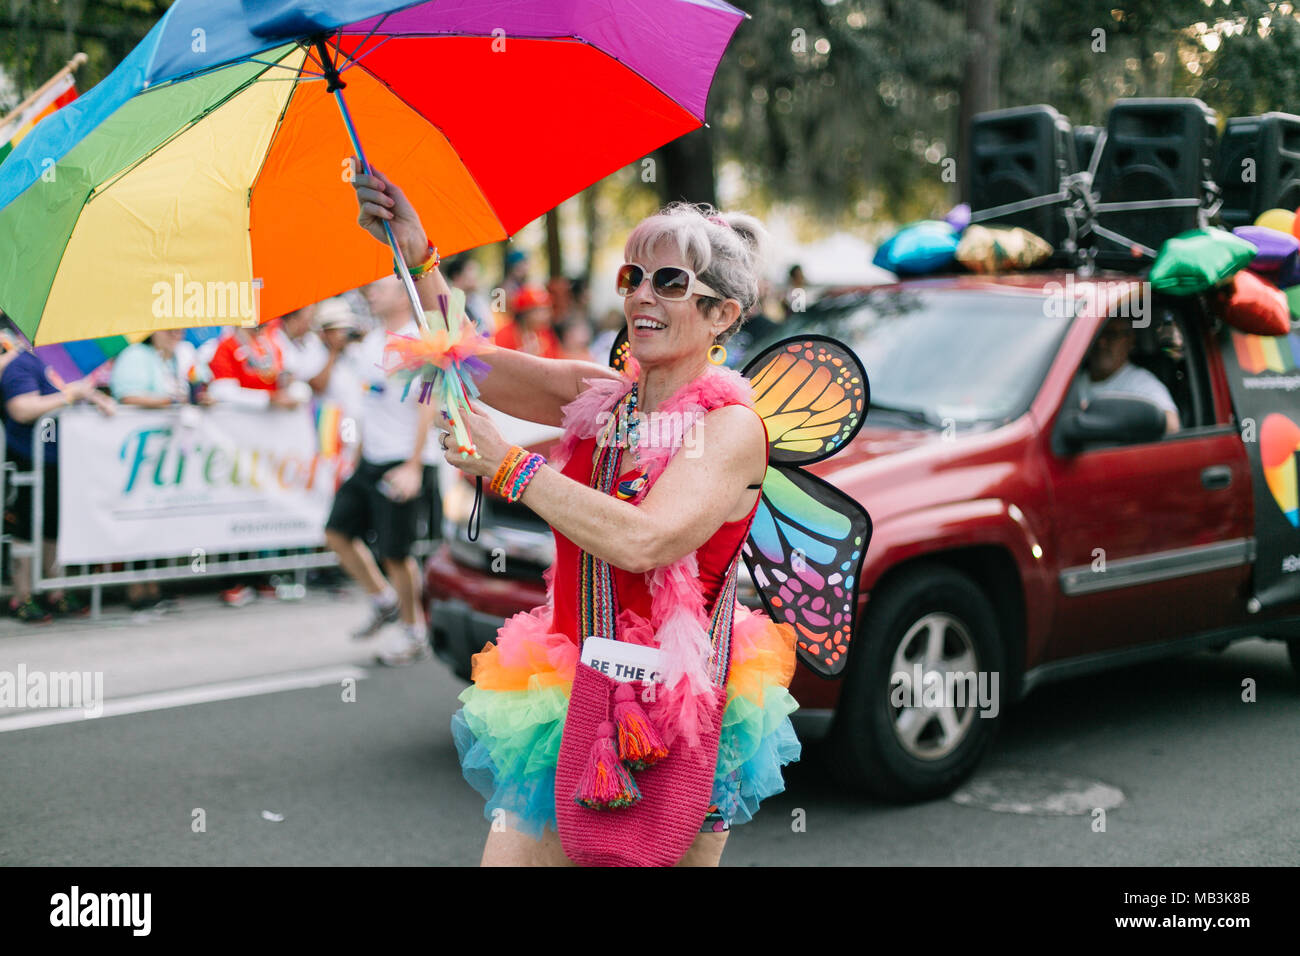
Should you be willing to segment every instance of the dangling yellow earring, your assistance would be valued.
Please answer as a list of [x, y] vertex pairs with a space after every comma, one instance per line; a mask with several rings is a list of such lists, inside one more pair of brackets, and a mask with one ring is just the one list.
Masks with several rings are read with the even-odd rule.
[[[721, 365], [725, 364], [727, 356], [727, 352], [724, 346], [720, 344], [714, 344], [708, 351], [708, 358], [709, 362], [715, 365]], [[715, 350], [720, 351], [720, 357], [715, 358]]]

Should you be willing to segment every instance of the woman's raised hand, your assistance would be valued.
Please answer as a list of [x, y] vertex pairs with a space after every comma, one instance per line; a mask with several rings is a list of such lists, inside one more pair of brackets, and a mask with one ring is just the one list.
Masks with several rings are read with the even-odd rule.
[[354, 157], [352, 161], [355, 172], [352, 184], [356, 193], [359, 206], [358, 224], [380, 242], [387, 244], [388, 240], [384, 229], [384, 221], [388, 222], [407, 264], [414, 265], [424, 260], [428, 246], [427, 236], [414, 207], [401, 190], [390, 182], [373, 166], [370, 175], [360, 172], [361, 163]]
[[[476, 454], [466, 459], [457, 454], [448, 454], [445, 460], [467, 474], [488, 477], [493, 476], [512, 445], [504, 439], [494, 422], [480, 403], [474, 402], [469, 410], [462, 408], [459, 412], [476, 448]], [[450, 424], [445, 412], [435, 426], [440, 432], [438, 440], [441, 446], [442, 436], [450, 432]]]

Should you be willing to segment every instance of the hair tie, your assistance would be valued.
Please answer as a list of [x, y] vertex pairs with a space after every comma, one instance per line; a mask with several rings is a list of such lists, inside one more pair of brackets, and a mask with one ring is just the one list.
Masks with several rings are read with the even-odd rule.
[[712, 215], [707, 217], [708, 221], [715, 224], [729, 228], [732, 228], [728, 222], [718, 215]]

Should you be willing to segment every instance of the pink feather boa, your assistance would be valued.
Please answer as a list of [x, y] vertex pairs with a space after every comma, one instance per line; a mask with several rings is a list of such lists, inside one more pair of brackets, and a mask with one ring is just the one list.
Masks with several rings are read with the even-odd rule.
[[[706, 667], [711, 649], [708, 634], [710, 608], [706, 607], [699, 579], [696, 552], [691, 552], [672, 564], [657, 568], [646, 575], [651, 601], [651, 626], [631, 621], [628, 611], [619, 617], [619, 639], [658, 646], [663, 654], [664, 686], [653, 709], [656, 725], [667, 746], [680, 737], [691, 748], [712, 730], [712, 693]], [[640, 503], [682, 445], [689, 430], [711, 410], [729, 404], [754, 405], [751, 384], [738, 372], [715, 366], [682, 387], [645, 419], [638, 449], [648, 481], [633, 503]], [[562, 470], [580, 441], [596, 435], [619, 400], [629, 391], [639, 371], [634, 359], [629, 361], [629, 374], [616, 379], [587, 379], [587, 388], [563, 409], [564, 435], [550, 456], [552, 466]]]

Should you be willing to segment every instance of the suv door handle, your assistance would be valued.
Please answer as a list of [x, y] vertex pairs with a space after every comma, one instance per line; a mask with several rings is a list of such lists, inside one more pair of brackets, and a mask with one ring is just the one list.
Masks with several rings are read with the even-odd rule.
[[1231, 468], [1227, 466], [1212, 466], [1201, 470], [1201, 482], [1206, 490], [1221, 490], [1227, 488], [1231, 485], [1233, 476]]

